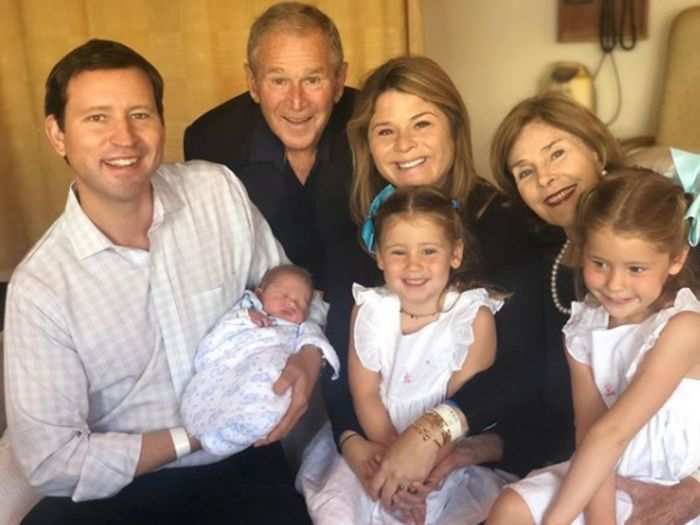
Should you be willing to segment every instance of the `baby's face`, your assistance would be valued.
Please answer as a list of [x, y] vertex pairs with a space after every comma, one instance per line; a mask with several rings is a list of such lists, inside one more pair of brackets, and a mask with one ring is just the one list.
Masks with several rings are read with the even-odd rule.
[[298, 324], [304, 321], [307, 317], [312, 294], [312, 290], [304, 279], [294, 274], [287, 274], [283, 273], [275, 278], [266, 285], [264, 289], [259, 289], [257, 293], [267, 314]]

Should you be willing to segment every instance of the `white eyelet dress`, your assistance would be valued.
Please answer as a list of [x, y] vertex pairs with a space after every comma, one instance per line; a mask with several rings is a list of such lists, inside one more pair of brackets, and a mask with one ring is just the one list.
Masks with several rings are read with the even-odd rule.
[[[478, 311], [482, 306], [495, 313], [503, 303], [490, 297], [485, 289], [475, 289], [459, 293], [450, 289], [446, 295], [443, 310], [436, 320], [412, 334], [402, 334], [400, 327], [400, 303], [398, 297], [384, 288], [365, 288], [356, 284], [352, 291], [359, 308], [354, 329], [354, 338], [357, 354], [364, 367], [381, 373], [380, 395], [398, 432], [402, 432], [424, 412], [445, 400], [447, 385], [452, 373], [461, 368], [474, 338], [472, 325]], [[332, 444], [328, 430], [321, 432], [311, 444], [297, 481], [305, 495], [314, 525], [346, 524], [397, 525], [401, 522], [366, 495], [360, 483]], [[504, 484], [511, 479], [502, 473], [483, 467], [468, 467], [452, 473], [446, 480], [442, 488], [429, 496], [426, 524], [477, 524], [484, 520], [489, 509]]]
[[[605, 309], [589, 300], [583, 303], [573, 303], [571, 318], [563, 329], [568, 352], [576, 360], [591, 367], [595, 383], [607, 407], [613, 405], [629, 385], [646, 353], [651, 350], [670, 319], [680, 312], [688, 311], [700, 313], [700, 302], [688, 288], [679, 290], [672, 305], [659, 311], [639, 324], [624, 325], [609, 329], [609, 318]], [[617, 466], [617, 473], [622, 476], [648, 482], [667, 485], [675, 484], [695, 471], [700, 464], [700, 380], [685, 378], [667, 401], [628, 444]], [[537, 523], [541, 523], [542, 517], [568, 470], [569, 461], [533, 472], [525, 479], [510, 486], [525, 499]], [[617, 490], [617, 524], [623, 524], [632, 512], [631, 500], [627, 494]], [[584, 516], [580, 515], [573, 523], [584, 525]], [[700, 517], [688, 523], [700, 525]]]

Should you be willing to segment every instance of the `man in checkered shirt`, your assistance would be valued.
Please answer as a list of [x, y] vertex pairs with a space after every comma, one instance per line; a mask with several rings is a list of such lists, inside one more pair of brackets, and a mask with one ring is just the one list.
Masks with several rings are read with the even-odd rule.
[[[162, 165], [164, 135], [161, 75], [146, 59], [120, 43], [93, 39], [68, 53], [53, 68], [46, 83], [46, 131], [49, 141], [75, 172], [64, 212], [19, 265], [10, 283], [5, 334], [8, 428], [17, 458], [29, 482], [45, 497], [29, 514], [23, 523], [309, 523], [303, 500], [297, 495], [279, 443], [253, 448], [226, 459], [210, 455], [183, 430], [178, 410], [180, 397], [193, 372], [193, 356], [197, 342], [244, 290], [256, 284], [268, 268], [287, 261], [286, 256], [236, 177], [225, 167], [204, 162]], [[316, 347], [307, 347], [290, 358], [275, 388], [279, 392], [292, 388], [292, 407], [266, 442], [276, 441], [287, 433], [302, 414], [319, 372], [322, 357]]]

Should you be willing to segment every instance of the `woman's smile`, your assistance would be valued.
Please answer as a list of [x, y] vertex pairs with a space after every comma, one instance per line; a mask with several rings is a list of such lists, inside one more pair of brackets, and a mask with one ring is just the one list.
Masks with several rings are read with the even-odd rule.
[[451, 134], [448, 118], [437, 106], [417, 96], [389, 89], [377, 98], [375, 110], [369, 125], [369, 145], [376, 168], [385, 179], [396, 187], [419, 185], [439, 185], [450, 171], [454, 160], [454, 140]]
[[571, 227], [573, 223], [578, 196], [600, 180], [602, 168], [596, 153], [578, 137], [541, 121], [535, 120], [526, 125], [520, 133], [509, 154], [508, 165], [519, 193], [527, 206], [546, 222], [567, 229]]
[[573, 196], [576, 192], [577, 187], [576, 183], [565, 187], [551, 194], [544, 199], [545, 203], [550, 206], [557, 206], [566, 201]]
[[408, 161], [402, 162], [396, 162], [399, 169], [405, 170], [409, 169], [414, 168], [421, 165], [426, 162], [426, 157], [421, 157], [416, 159]]

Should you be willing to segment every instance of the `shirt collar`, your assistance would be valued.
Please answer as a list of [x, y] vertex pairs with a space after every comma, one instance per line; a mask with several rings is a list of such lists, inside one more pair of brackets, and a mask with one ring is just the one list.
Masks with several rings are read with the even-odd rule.
[[[252, 136], [250, 157], [252, 161], [267, 162], [274, 162], [280, 170], [286, 163], [285, 149], [283, 144], [279, 138], [274, 134], [264, 117], [258, 105], [258, 109], [260, 113], [260, 117], [254, 125]], [[317, 148], [316, 163], [329, 160], [330, 154], [331, 133], [329, 130], [334, 117], [332, 112], [331, 116], [322, 134]]]
[[160, 166], [151, 180], [154, 190], [154, 216], [150, 231], [154, 231], [168, 216], [177, 212], [184, 208], [184, 202], [173, 188], [166, 178], [160, 174], [161, 169]]
[[64, 223], [66, 226], [69, 239], [78, 258], [83, 259], [102, 251], [111, 248], [113, 244], [95, 225], [89, 218], [80, 205], [76, 192], [76, 187], [74, 182], [69, 189], [67, 202], [64, 214]]
[[[70, 241], [78, 258], [83, 259], [105, 250], [118, 248], [91, 220], [81, 207], [77, 196], [75, 182], [69, 188], [68, 197], [64, 213], [64, 220]], [[165, 179], [156, 172], [152, 180], [154, 201], [153, 218], [149, 233], [157, 229], [169, 215], [178, 211], [183, 207], [183, 202], [173, 190]]]

